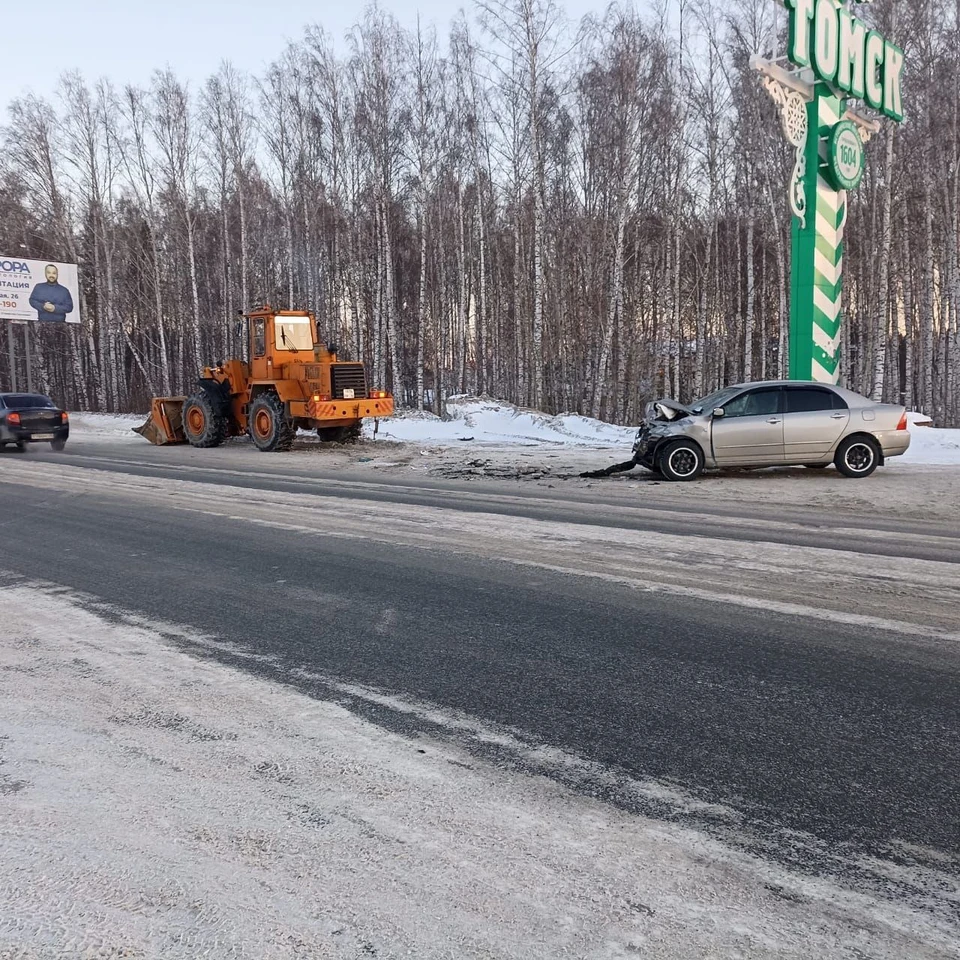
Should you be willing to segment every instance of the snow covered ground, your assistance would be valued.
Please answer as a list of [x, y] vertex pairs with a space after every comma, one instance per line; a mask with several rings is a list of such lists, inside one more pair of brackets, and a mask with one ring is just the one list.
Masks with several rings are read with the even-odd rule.
[[[402, 738], [329, 703], [203, 657], [215, 642], [172, 623], [150, 623], [68, 591], [0, 574], [0, 805], [0, 957], [20, 960], [135, 957], [186, 960], [202, 956], [279, 960], [380, 958], [541, 960], [564, 956], [595, 960], [826, 957], [932, 960], [954, 956], [957, 928], [949, 917], [947, 883], [930, 867], [898, 865], [896, 879], [920, 892], [910, 904], [807, 877], [728, 847], [692, 828], [632, 815], [575, 794], [550, 780], [482, 762], [446, 740]], [[510, 734], [431, 708], [432, 722], [498, 742]], [[351, 686], [349, 694], [376, 702], [378, 692]], [[427, 709], [393, 698], [395, 709]]]
[[921, 414], [911, 413], [907, 415], [910, 421], [911, 439], [910, 450], [902, 457], [903, 462], [927, 465], [949, 465], [960, 466], [960, 429], [939, 429], [921, 424], [929, 423], [929, 418]]
[[454, 397], [446, 403], [447, 420], [430, 413], [402, 412], [400, 416], [380, 422], [379, 436], [404, 442], [438, 444], [465, 443], [531, 446], [555, 445], [599, 447], [631, 447], [637, 427], [620, 427], [574, 414], [555, 416], [519, 408], [507, 402], [484, 398]]
[[[555, 416], [519, 408], [509, 403], [486, 398], [454, 397], [447, 402], [447, 418], [441, 418], [427, 412], [403, 411], [397, 416], [380, 422], [376, 439], [436, 447], [520, 447], [600, 449], [622, 451], [624, 459], [629, 456], [636, 427], [621, 427], [573, 414]], [[926, 419], [921, 414], [912, 414], [912, 447], [898, 463], [935, 466], [960, 465], [960, 429], [941, 429], [914, 425]], [[146, 443], [131, 430], [143, 423], [145, 416], [76, 413], [71, 416], [71, 428], [74, 439], [88, 438], [103, 442]], [[373, 440], [374, 423], [368, 421], [365, 425], [365, 438]]]

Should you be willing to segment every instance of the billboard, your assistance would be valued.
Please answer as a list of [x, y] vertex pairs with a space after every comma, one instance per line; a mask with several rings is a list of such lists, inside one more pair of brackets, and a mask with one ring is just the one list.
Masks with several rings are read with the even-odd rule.
[[41, 260], [30, 260], [0, 256], [0, 318], [14, 320], [33, 320], [51, 323], [80, 323], [80, 310], [77, 265]]

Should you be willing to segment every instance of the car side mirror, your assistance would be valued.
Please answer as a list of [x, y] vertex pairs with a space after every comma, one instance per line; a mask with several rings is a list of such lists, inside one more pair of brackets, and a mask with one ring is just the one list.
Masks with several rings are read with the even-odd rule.
[[713, 418], [723, 418], [725, 415], [725, 411], [723, 407], [718, 407], [713, 410]]
[[238, 320], [235, 325], [235, 331], [238, 338], [242, 337], [244, 325], [242, 320]]

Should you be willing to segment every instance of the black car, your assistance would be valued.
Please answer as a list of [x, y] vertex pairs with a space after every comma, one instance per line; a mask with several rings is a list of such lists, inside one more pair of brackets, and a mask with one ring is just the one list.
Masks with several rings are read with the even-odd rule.
[[48, 397], [38, 394], [0, 393], [0, 448], [13, 443], [22, 452], [28, 443], [49, 442], [55, 451], [63, 450], [69, 435], [68, 413], [59, 409]]

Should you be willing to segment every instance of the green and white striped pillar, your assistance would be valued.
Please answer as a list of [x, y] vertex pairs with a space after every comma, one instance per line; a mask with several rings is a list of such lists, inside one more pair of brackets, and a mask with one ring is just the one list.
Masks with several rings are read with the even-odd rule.
[[841, 308], [843, 245], [843, 233], [846, 216], [846, 192], [837, 190], [827, 178], [828, 138], [844, 113], [844, 102], [825, 82], [815, 84], [813, 100], [807, 105], [808, 128], [803, 189], [806, 202], [804, 219], [793, 217], [789, 376], [793, 380], [808, 380], [836, 384], [840, 378]]

